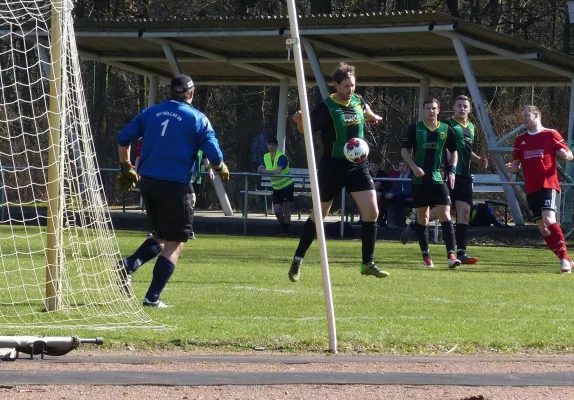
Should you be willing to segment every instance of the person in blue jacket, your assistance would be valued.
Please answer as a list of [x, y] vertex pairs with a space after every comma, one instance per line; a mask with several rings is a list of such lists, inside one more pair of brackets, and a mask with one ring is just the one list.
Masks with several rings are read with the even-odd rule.
[[[412, 181], [393, 181], [391, 189], [386, 192], [384, 196], [388, 211], [387, 218], [387, 226], [390, 228], [406, 226], [406, 215], [405, 210], [409, 199], [412, 199]], [[407, 179], [411, 179], [412, 177], [410, 169], [404, 160], [399, 161], [399, 174], [398, 178]]]
[[154, 236], [147, 238], [137, 250], [118, 264], [118, 275], [122, 286], [126, 292], [131, 293], [131, 275], [144, 263], [158, 256], [153, 272], [153, 277], [143, 302], [144, 306], [163, 308], [168, 307], [160, 298], [161, 293], [173, 273], [184, 243], [188, 240], [193, 229], [191, 216], [190, 183], [197, 159], [197, 151], [202, 151], [214, 170], [223, 179], [229, 179], [229, 171], [223, 160], [223, 156], [209, 119], [191, 105], [194, 92], [194, 83], [190, 77], [182, 74], [174, 77], [170, 84], [171, 95], [169, 100], [144, 110], [135, 117], [118, 135], [118, 149], [122, 173], [118, 178], [118, 182], [125, 181], [126, 177], [137, 176], [130, 163], [130, 144], [143, 137], [137, 173], [140, 177], [139, 188]]

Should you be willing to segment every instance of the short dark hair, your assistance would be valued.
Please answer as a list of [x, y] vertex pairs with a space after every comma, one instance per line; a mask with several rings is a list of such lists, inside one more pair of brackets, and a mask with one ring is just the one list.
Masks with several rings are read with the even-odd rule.
[[278, 141], [277, 138], [273, 137], [271, 137], [267, 140], [267, 144], [271, 144], [278, 145]]
[[437, 103], [437, 104], [440, 108], [440, 102], [435, 98], [427, 98], [423, 103], [423, 108], [428, 104]]
[[471, 105], [472, 103], [472, 102], [471, 98], [465, 95], [458, 95], [454, 100], [453, 104], [456, 104], [457, 101], [468, 101]]
[[333, 81], [339, 84], [340, 83], [344, 80], [350, 78], [351, 76], [355, 76], [355, 67], [351, 65], [344, 62], [340, 62], [336, 69], [333, 71], [332, 76]]

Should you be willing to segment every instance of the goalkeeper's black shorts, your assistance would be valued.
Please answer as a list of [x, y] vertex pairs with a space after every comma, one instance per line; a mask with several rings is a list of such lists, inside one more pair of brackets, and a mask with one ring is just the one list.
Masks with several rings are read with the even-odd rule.
[[192, 220], [190, 194], [190, 185], [176, 182], [164, 181], [142, 176], [140, 183], [140, 191], [146, 210], [149, 224], [156, 236], [167, 241], [180, 242], [186, 242], [190, 237], [193, 231]]

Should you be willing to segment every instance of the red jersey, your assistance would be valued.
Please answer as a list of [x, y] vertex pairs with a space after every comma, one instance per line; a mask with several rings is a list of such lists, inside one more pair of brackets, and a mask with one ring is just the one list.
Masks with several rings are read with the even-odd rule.
[[514, 147], [513, 160], [521, 160], [525, 183], [525, 188], [524, 190], [526, 194], [536, 192], [544, 188], [560, 190], [557, 171], [556, 156], [556, 152], [562, 149], [569, 150], [562, 136], [556, 130], [543, 128], [540, 132], [534, 134], [526, 132], [518, 136], [515, 141]]
[[142, 151], [143, 141], [140, 137], [137, 143], [136, 153], [136, 157], [140, 157]]

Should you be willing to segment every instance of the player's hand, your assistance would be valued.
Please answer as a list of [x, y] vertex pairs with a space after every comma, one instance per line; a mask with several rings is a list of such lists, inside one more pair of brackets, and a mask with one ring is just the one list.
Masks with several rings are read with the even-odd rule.
[[117, 177], [117, 184], [119, 189], [123, 191], [131, 191], [136, 185], [139, 179], [139, 177], [133, 166], [129, 161], [121, 163], [120, 172]]
[[372, 124], [377, 125], [381, 120], [382, 122], [382, 117], [378, 115], [374, 114], [368, 118], [368, 122]]
[[295, 112], [292, 117], [293, 121], [298, 124], [302, 123], [302, 112], [299, 110]]
[[212, 182], [214, 179], [214, 174], [213, 169], [209, 169], [208, 175], [209, 173], [209, 178]]
[[451, 171], [449, 171], [447, 178], [447, 182], [450, 189], [454, 189], [455, 183], [455, 173]]
[[261, 165], [257, 168], [257, 172], [261, 174], [265, 171], [265, 167]]
[[486, 157], [482, 157], [480, 160], [480, 166], [483, 168], [487, 168], [489, 163], [488, 164], [488, 159]]
[[217, 173], [223, 181], [224, 180], [229, 180], [230, 177], [230, 173], [228, 168], [224, 162], [222, 161], [218, 166], [214, 166], [212, 167], [213, 171]]
[[570, 152], [563, 148], [557, 152], [558, 158], [559, 156], [562, 160], [567, 161], [571, 160], [572, 158], [569, 153]]
[[424, 176], [425, 174], [422, 168], [421, 168], [417, 166], [417, 167], [413, 169], [413, 173], [416, 177], [420, 178]]

